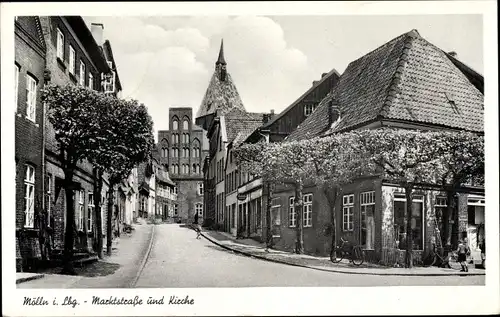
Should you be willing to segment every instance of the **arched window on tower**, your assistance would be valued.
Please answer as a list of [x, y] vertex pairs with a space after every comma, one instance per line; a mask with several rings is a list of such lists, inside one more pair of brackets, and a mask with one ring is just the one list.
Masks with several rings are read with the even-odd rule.
[[177, 119], [174, 119], [172, 122], [172, 130], [178, 130], [178, 123]]
[[189, 128], [189, 121], [186, 119], [184, 119], [183, 122], [183, 130], [188, 130]]

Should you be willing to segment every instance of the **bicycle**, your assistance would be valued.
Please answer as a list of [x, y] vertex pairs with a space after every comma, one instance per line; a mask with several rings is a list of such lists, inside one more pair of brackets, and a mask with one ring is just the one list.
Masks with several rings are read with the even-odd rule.
[[350, 256], [350, 262], [357, 266], [361, 265], [364, 261], [365, 258], [364, 251], [359, 245], [357, 245], [350, 247], [346, 246], [347, 240], [344, 240], [341, 236], [341, 245], [336, 247], [337, 248], [332, 248], [330, 255], [330, 259], [333, 263], [337, 263], [341, 261], [345, 256]]
[[436, 250], [436, 245], [434, 244], [431, 252], [424, 261], [424, 267], [430, 267], [436, 265], [441, 268], [448, 268], [456, 270], [460, 270], [463, 268], [458, 260], [458, 254], [450, 250], [446, 256], [441, 256]]

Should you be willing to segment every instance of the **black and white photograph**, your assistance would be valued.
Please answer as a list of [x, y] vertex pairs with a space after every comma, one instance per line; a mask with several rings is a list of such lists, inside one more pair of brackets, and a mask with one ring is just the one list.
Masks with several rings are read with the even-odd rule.
[[2, 254], [3, 302], [10, 302], [7, 316], [120, 315], [171, 315], [438, 314], [499, 313], [498, 122], [498, 87], [495, 1], [479, 1], [371, 2], [344, 2], [208, 3], [128, 3], [2, 4]]

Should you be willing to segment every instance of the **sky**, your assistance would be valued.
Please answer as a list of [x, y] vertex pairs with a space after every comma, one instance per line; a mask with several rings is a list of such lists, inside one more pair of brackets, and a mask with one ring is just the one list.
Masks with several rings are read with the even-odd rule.
[[122, 97], [137, 99], [147, 106], [154, 122], [155, 138], [158, 130], [168, 130], [168, 107], [192, 107], [195, 116], [214, 70], [221, 40], [224, 39], [224, 50], [227, 69], [233, 79], [247, 111], [254, 112], [268, 112], [272, 109], [278, 114], [311, 87], [313, 81], [321, 78], [321, 74], [335, 69], [341, 74], [349, 63], [398, 36], [413, 29], [417, 29], [421, 36], [445, 51], [455, 51], [464, 63], [483, 74], [483, 23], [481, 15], [426, 15], [318, 16], [198, 16], [144, 16], [84, 17], [90, 29], [90, 23], [102, 23], [104, 27], [104, 38], [110, 41], [123, 88]]

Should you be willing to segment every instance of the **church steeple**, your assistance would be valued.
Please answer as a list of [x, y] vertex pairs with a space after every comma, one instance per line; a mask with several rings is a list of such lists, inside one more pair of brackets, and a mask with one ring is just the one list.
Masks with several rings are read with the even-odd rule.
[[218, 59], [216, 62], [216, 66], [219, 65], [226, 65], [226, 62], [224, 58], [224, 54], [223, 39], [221, 39], [221, 44]]

